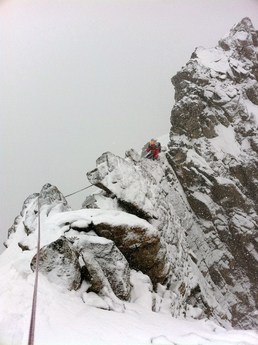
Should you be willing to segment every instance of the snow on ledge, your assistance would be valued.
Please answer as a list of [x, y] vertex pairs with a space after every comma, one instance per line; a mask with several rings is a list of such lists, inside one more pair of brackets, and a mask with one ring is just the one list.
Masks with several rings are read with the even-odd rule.
[[217, 158], [222, 160], [224, 158], [225, 154], [230, 154], [233, 156], [238, 157], [241, 153], [241, 148], [235, 137], [235, 132], [232, 126], [226, 127], [221, 124], [217, 126], [216, 125], [215, 129], [218, 136], [209, 140], [214, 149], [216, 153]]
[[82, 209], [84, 210], [69, 211], [54, 215], [49, 218], [48, 222], [59, 227], [67, 223], [76, 223], [78, 225], [88, 226], [92, 222], [96, 225], [103, 223], [107, 223], [112, 226], [117, 226], [121, 225], [131, 227], [140, 227], [152, 233], [157, 233], [157, 230], [150, 224], [146, 221], [134, 215], [129, 214], [125, 212], [119, 211], [108, 210], [98, 209]]

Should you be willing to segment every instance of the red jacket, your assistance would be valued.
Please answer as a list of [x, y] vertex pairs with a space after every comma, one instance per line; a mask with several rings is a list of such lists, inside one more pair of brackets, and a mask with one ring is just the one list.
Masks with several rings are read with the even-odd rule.
[[157, 159], [159, 154], [161, 150], [160, 144], [159, 143], [155, 143], [157, 144], [151, 145], [149, 144], [146, 150], [146, 152], [150, 152], [150, 150], [153, 156], [153, 159]]

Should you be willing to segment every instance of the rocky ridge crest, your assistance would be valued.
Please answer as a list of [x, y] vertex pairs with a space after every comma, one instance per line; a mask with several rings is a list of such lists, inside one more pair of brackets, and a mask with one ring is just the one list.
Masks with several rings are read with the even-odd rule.
[[99, 298], [99, 308], [123, 311], [123, 300], [132, 301], [136, 271], [144, 274], [152, 300], [152, 309], [157, 312], [169, 312], [172, 316], [181, 317], [210, 318], [225, 326], [232, 325], [239, 328], [254, 328], [258, 326], [257, 310], [258, 298], [257, 280], [258, 260], [257, 213], [258, 169], [258, 35], [249, 19], [245, 18], [233, 27], [228, 36], [219, 41], [218, 46], [211, 49], [197, 48], [188, 63], [172, 79], [175, 89], [175, 105], [172, 109], [170, 139], [167, 150], [161, 153], [158, 161], [146, 160], [133, 150], [126, 151], [125, 159], [106, 152], [97, 161], [96, 168], [87, 174], [90, 183], [100, 188], [101, 192], [87, 197], [83, 204], [83, 210], [73, 211], [57, 188], [48, 184], [44, 186], [40, 194], [34, 194], [27, 198], [21, 212], [10, 229], [6, 246], [19, 246], [22, 253], [31, 253], [30, 262], [34, 270], [37, 220], [37, 199], [41, 199], [42, 245], [40, 253], [40, 270], [52, 282], [64, 285], [68, 289], [77, 289], [85, 283], [84, 303], [91, 304], [91, 298]]

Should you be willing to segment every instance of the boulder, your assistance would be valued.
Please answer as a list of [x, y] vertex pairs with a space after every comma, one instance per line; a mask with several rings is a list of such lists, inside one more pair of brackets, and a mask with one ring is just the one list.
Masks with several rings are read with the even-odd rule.
[[[103, 287], [106, 283], [106, 279], [107, 279], [115, 295], [122, 300], [128, 300], [130, 295], [130, 269], [128, 263], [123, 255], [115, 245], [113, 241], [101, 237], [89, 235], [78, 235], [73, 241], [73, 245], [80, 253], [86, 262], [87, 262], [86, 267], [90, 274], [91, 288], [92, 292], [100, 292]], [[91, 275], [92, 269], [89, 269], [89, 265], [93, 260], [96, 261], [96, 266], [97, 264], [103, 273], [97, 277]], [[105, 277], [105, 282], [101, 282], [101, 277]], [[89, 258], [88, 254], [91, 254], [91, 260], [86, 260]]]
[[153, 284], [162, 283], [166, 282], [166, 280], [169, 274], [170, 266], [167, 257], [167, 252], [165, 243], [157, 232], [149, 233], [139, 227], [132, 227], [120, 225], [121, 226], [111, 226], [106, 223], [100, 223], [95, 226], [95, 231], [98, 235], [112, 240], [127, 259], [131, 268], [142, 271], [150, 277]]
[[[58, 231], [65, 232], [65, 235], [75, 241], [77, 250], [83, 251], [83, 242], [87, 249], [91, 250], [101, 266], [105, 260], [101, 259], [101, 251], [103, 256], [109, 255], [110, 269], [108, 269], [108, 264], [102, 271], [111, 274], [115, 260], [124, 256], [129, 264], [130, 268], [133, 268], [149, 275], [154, 284], [165, 282], [170, 272], [170, 264], [167, 255], [167, 247], [159, 231], [146, 221], [134, 215], [119, 211], [92, 209], [83, 209], [85, 210], [66, 212], [62, 216], [52, 217], [51, 221], [57, 227]], [[127, 270], [127, 265], [123, 258], [124, 265], [116, 273], [125, 275], [125, 284], [123, 288], [121, 285], [121, 296], [126, 299], [128, 295]], [[85, 234], [90, 232], [103, 238], [85, 236]], [[119, 278], [113, 273], [115, 282]], [[114, 289], [118, 292], [120, 288], [118, 286]], [[95, 245], [89, 242], [94, 240]], [[111, 285], [113, 278], [110, 278]]]
[[[49, 281], [53, 282], [57, 284], [65, 287], [69, 290], [76, 290], [80, 287], [81, 283], [81, 270], [79, 262], [79, 254], [73, 247], [69, 240], [62, 236], [57, 240], [45, 246], [40, 249], [39, 258], [39, 271], [47, 277]], [[31, 261], [31, 268], [34, 272], [36, 264], [36, 254]]]
[[100, 155], [102, 156], [97, 159], [97, 168], [86, 174], [91, 183], [104, 190], [107, 194], [113, 198], [116, 197], [119, 206], [124, 210], [146, 220], [153, 218], [156, 214], [153, 207], [148, 197], [151, 194], [152, 184], [155, 184], [155, 180], [150, 184], [145, 182], [144, 175], [135, 166], [130, 159], [123, 159], [109, 152]]
[[83, 260], [90, 277], [91, 277], [91, 287], [89, 291], [90, 292], [98, 293], [97, 294], [102, 297], [109, 310], [117, 311], [120, 312], [124, 311], [124, 304], [117, 297], [114, 293], [108, 280], [106, 276], [98, 262], [94, 257], [92, 253], [85, 251], [82, 255]]

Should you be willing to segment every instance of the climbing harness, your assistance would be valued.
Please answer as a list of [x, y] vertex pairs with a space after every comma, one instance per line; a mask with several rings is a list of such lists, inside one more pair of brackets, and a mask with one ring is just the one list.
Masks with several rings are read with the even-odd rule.
[[29, 332], [28, 345], [33, 345], [34, 343], [35, 326], [36, 316], [37, 297], [38, 283], [39, 260], [40, 242], [40, 196], [38, 196], [37, 204], [38, 208], [38, 238], [37, 245], [36, 262], [35, 277], [34, 286], [33, 299], [31, 313], [30, 327]]

